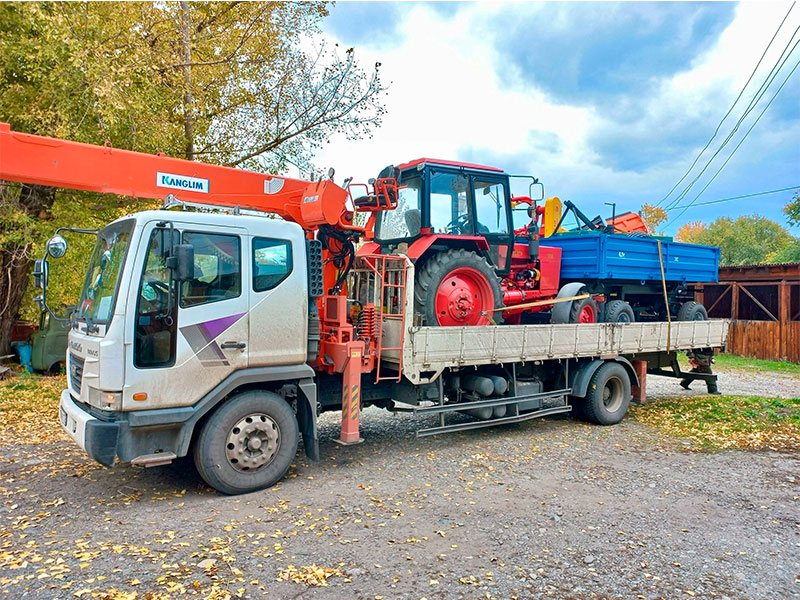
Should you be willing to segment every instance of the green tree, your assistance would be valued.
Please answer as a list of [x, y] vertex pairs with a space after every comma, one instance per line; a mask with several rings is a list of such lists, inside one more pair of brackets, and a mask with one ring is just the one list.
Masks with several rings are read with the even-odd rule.
[[781, 263], [787, 263], [800, 262], [800, 238], [795, 237], [793, 241], [787, 246], [778, 252], [771, 260], [772, 262]]
[[788, 203], [784, 208], [784, 212], [787, 216], [788, 222], [792, 225], [800, 225], [800, 190], [797, 190], [792, 201]]
[[776, 222], [758, 215], [740, 217], [735, 220], [723, 216], [707, 226], [702, 227], [695, 223], [680, 230], [681, 241], [720, 247], [721, 251], [720, 265], [754, 264], [778, 261], [789, 252], [788, 248], [797, 241], [786, 229]]
[[[340, 55], [335, 48], [326, 48], [314, 40], [321, 19], [327, 15], [324, 3], [151, 2], [64, 3], [0, 3], [0, 118], [15, 130], [93, 143], [109, 142], [116, 147], [276, 172], [292, 164], [309, 171], [315, 150], [328, 136], [339, 133], [354, 139], [368, 135], [381, 120], [385, 90], [380, 81], [377, 64], [368, 74], [357, 65], [352, 48]], [[96, 226], [140, 206], [128, 200], [27, 185], [0, 184], [0, 273], [6, 274], [0, 280], [0, 354], [7, 353], [10, 329], [16, 314], [32, 314], [32, 302], [25, 302], [32, 257], [41, 255], [43, 242], [57, 225]], [[75, 302], [82, 278], [84, 254], [73, 250], [65, 258], [73, 280], [54, 287], [52, 299]], [[90, 242], [77, 240], [78, 247]]]

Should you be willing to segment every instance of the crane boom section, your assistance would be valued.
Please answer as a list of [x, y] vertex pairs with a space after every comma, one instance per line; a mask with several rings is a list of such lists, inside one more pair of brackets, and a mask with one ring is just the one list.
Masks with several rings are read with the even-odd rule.
[[339, 225], [352, 229], [352, 216], [346, 205], [347, 192], [330, 181], [312, 182], [157, 155], [64, 140], [12, 131], [8, 123], [0, 123], [0, 179], [18, 182], [144, 198], [162, 199], [171, 194], [179, 200], [232, 208], [237, 207], [273, 213], [299, 224], [305, 229], [313, 229], [321, 225]]

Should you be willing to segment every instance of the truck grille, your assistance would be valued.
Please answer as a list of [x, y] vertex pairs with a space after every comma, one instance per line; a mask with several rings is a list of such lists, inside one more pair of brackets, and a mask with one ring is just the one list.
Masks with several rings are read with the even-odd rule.
[[84, 367], [84, 359], [81, 358], [70, 352], [69, 380], [72, 389], [79, 397], [80, 395], [82, 378]]

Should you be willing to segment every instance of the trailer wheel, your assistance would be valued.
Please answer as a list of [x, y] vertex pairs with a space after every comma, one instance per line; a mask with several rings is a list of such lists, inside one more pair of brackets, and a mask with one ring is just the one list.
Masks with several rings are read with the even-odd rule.
[[677, 320], [682, 321], [701, 321], [708, 320], [708, 315], [704, 306], [696, 301], [691, 301], [681, 304], [677, 316]]
[[620, 323], [630, 323], [635, 321], [634, 311], [628, 303], [622, 300], [613, 300], [607, 303], [605, 314], [605, 322]]
[[629, 375], [623, 366], [615, 362], [606, 362], [597, 369], [590, 381], [582, 412], [589, 421], [601, 425], [612, 425], [620, 422], [626, 414], [631, 398], [631, 385]]
[[[454, 249], [432, 255], [418, 271], [415, 284], [415, 312], [423, 316], [423, 325], [439, 326], [490, 325], [490, 320], [481, 312], [503, 307], [502, 294], [497, 276], [493, 268], [483, 257], [464, 249]], [[502, 323], [502, 311], [490, 313], [496, 323]]]
[[253, 491], [273, 485], [285, 475], [295, 457], [298, 444], [298, 425], [294, 413], [289, 405], [280, 395], [267, 391], [253, 390], [239, 394], [222, 404], [206, 421], [194, 443], [193, 451], [195, 464], [200, 475], [208, 484], [224, 494], [239, 494]]

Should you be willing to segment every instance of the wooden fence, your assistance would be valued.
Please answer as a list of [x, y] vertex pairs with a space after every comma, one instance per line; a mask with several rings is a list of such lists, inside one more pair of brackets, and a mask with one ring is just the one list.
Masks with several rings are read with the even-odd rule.
[[784, 322], [767, 321], [733, 320], [730, 328], [727, 348], [728, 352], [741, 356], [770, 360], [786, 360], [800, 363], [800, 321]]

